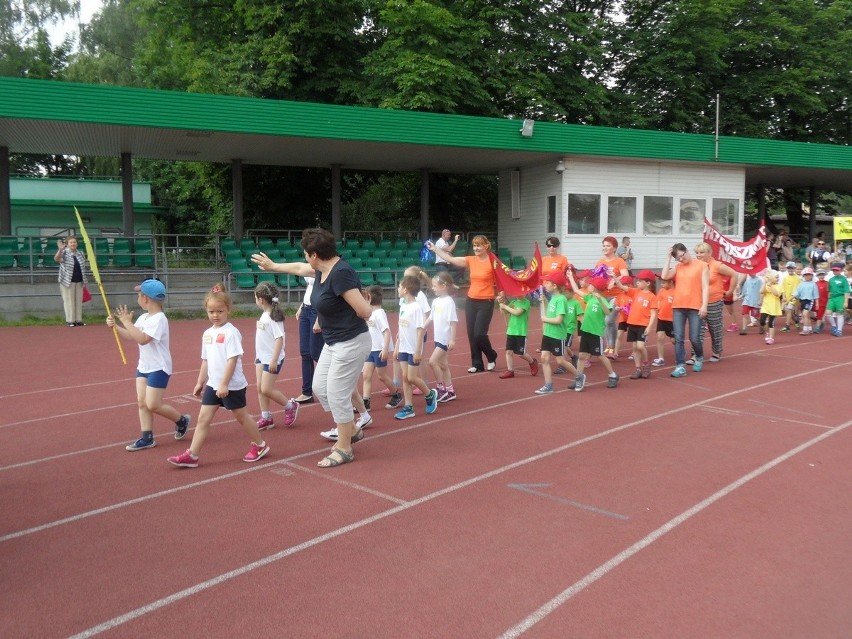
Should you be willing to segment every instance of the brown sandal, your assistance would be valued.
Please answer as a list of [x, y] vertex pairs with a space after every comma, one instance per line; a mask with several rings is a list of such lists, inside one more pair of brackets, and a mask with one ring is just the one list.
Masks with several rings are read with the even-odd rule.
[[349, 452], [344, 451], [334, 446], [329, 454], [329, 455], [322, 459], [317, 465], [322, 468], [329, 468], [345, 464], [354, 461], [354, 451], [350, 450]]

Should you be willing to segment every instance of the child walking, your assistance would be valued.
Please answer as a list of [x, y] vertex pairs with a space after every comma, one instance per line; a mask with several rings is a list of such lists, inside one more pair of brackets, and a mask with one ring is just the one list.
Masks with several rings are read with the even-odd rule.
[[405, 406], [393, 416], [399, 420], [409, 419], [415, 416], [413, 405], [413, 388], [419, 388], [424, 396], [427, 415], [436, 412], [438, 402], [437, 391], [429, 389], [420, 375], [420, 366], [424, 346], [425, 320], [423, 310], [416, 302], [416, 297], [420, 290], [420, 279], [414, 276], [407, 275], [402, 278], [398, 288], [400, 299], [400, 310], [396, 354], [400, 365]]
[[390, 399], [384, 408], [396, 408], [402, 403], [403, 398], [399, 388], [393, 381], [388, 372], [388, 358], [393, 355], [394, 351], [390, 328], [386, 312], [383, 308], [383, 294], [382, 287], [378, 285], [372, 285], [366, 289], [364, 295], [373, 310], [367, 323], [371, 339], [371, 351], [362, 368], [362, 395], [365, 407], [368, 411], [372, 388], [372, 379], [374, 371], [390, 393]]
[[656, 322], [658, 303], [656, 296], [651, 288], [656, 278], [655, 274], [649, 270], [643, 270], [635, 277], [635, 287], [628, 287], [616, 278], [615, 284], [630, 298], [630, 304], [627, 320], [627, 342], [632, 344], [633, 357], [635, 368], [634, 372], [630, 375], [630, 379], [650, 378], [650, 365], [645, 341], [652, 331]]
[[657, 367], [665, 366], [664, 351], [666, 340], [674, 344], [673, 319], [674, 281], [660, 279], [660, 288], [657, 294], [657, 339], [656, 343], [657, 353], [657, 357], [652, 361], [652, 366]]
[[205, 298], [205, 309], [212, 326], [203, 333], [201, 355], [202, 362], [193, 394], [201, 399], [198, 423], [189, 449], [179, 455], [170, 457], [166, 460], [175, 466], [193, 468], [198, 466], [200, 452], [207, 438], [213, 417], [220, 406], [230, 411], [243, 427], [251, 442], [250, 448], [242, 461], [256, 462], [266, 455], [270, 449], [262, 438], [255, 423], [246, 409], [246, 392], [248, 384], [243, 371], [242, 360], [243, 351], [241, 333], [227, 320], [233, 307], [228, 293], [211, 291]]
[[[748, 326], [753, 326], [760, 312], [761, 302], [761, 291], [763, 287], [763, 279], [757, 275], [749, 273], [741, 283], [742, 306], [740, 335], [746, 335]], [[764, 329], [762, 327], [758, 330], [762, 333]]]
[[[562, 271], [551, 271], [543, 276], [543, 289], [550, 297], [549, 302], [543, 293], [540, 298], [540, 309], [542, 325], [541, 366], [545, 385], [534, 391], [537, 395], [553, 394], [553, 372], [551, 359], [555, 359], [558, 364], [577, 378], [578, 370], [571, 362], [565, 358], [566, 340], [569, 334], [573, 337], [577, 314], [582, 311], [578, 302], [573, 298], [569, 300], [563, 292], [567, 283], [565, 275]], [[575, 388], [574, 383], [569, 383], [569, 388]]]
[[516, 355], [528, 363], [531, 375], [536, 376], [539, 369], [538, 360], [527, 353], [525, 349], [528, 330], [529, 311], [531, 306], [531, 300], [526, 296], [507, 298], [503, 291], [497, 297], [499, 307], [507, 320], [506, 355], [507, 370], [498, 375], [500, 379], [514, 378], [515, 374], [514, 369], [514, 356]]
[[843, 273], [844, 264], [839, 262], [831, 264], [832, 277], [828, 281], [828, 299], [825, 316], [828, 322], [832, 326], [831, 335], [837, 337], [841, 337], [845, 320], [845, 312], [848, 306], [850, 295], [850, 286], [849, 282]]
[[279, 372], [285, 356], [284, 311], [280, 308], [277, 287], [268, 282], [261, 282], [255, 289], [255, 303], [263, 312], [257, 324], [255, 345], [256, 349], [256, 373], [258, 398], [262, 416], [257, 422], [258, 431], [274, 428], [274, 422], [269, 401], [274, 401], [284, 407], [284, 425], [288, 427], [294, 425], [300, 405], [293, 398], [289, 399], [279, 390], [275, 388], [275, 379]]
[[[431, 312], [431, 307], [423, 289], [429, 287], [431, 283], [431, 279], [425, 271], [418, 266], [408, 266], [403, 273], [403, 277], [408, 276], [415, 277], [418, 281], [420, 285], [420, 289], [415, 298], [424, 315], [424, 319], [428, 319]], [[393, 381], [397, 386], [401, 386], [401, 366], [399, 360], [395, 358], [393, 364]], [[406, 302], [401, 296], [399, 300], [400, 313], [402, 313], [402, 307]], [[413, 391], [415, 395], [419, 395], [423, 393], [420, 388], [414, 387]], [[426, 333], [424, 330], [424, 342], [426, 338]]]
[[139, 348], [139, 359], [136, 375], [136, 393], [141, 432], [140, 438], [125, 447], [132, 452], [156, 446], [153, 431], [153, 415], [157, 414], [175, 423], [175, 439], [183, 439], [191, 422], [190, 415], [181, 415], [174, 407], [163, 403], [163, 397], [173, 370], [169, 346], [169, 322], [162, 309], [166, 294], [165, 286], [159, 280], [147, 279], [133, 289], [138, 293], [137, 302], [145, 312], [133, 324], [131, 311], [125, 306], [116, 307], [114, 314], [106, 318], [107, 325], [114, 327], [122, 338], [137, 343]]
[[767, 325], [765, 343], [771, 345], [775, 343], [774, 337], [775, 331], [775, 318], [782, 316], [782, 311], [781, 300], [782, 290], [778, 283], [779, 277], [778, 272], [773, 270], [768, 270], [764, 275], [764, 281], [761, 289], [762, 301], [760, 308], [760, 327], [762, 333]]
[[826, 270], [821, 268], [816, 271], [816, 282], [819, 293], [817, 308], [815, 312], [815, 324], [813, 332], [817, 334], [821, 333], [824, 329], [826, 308], [828, 300], [828, 282], [826, 279]]
[[811, 313], [816, 312], [819, 302], [819, 290], [814, 279], [814, 270], [810, 267], [805, 267], [802, 271], [802, 280], [794, 292], [794, 298], [797, 300], [802, 312], [802, 330], [799, 335], [808, 335], [813, 333]]
[[[603, 337], [606, 327], [606, 318], [613, 311], [606, 299], [602, 296], [601, 292], [608, 288], [609, 281], [602, 277], [593, 277], [588, 280], [586, 293], [584, 299], [586, 304], [580, 327], [580, 352], [575, 381], [572, 385], [575, 392], [580, 392], [585, 388], [586, 376], [583, 372], [586, 359], [592, 355], [596, 356], [608, 372], [607, 388], [616, 388], [620, 377], [615, 373], [609, 360], [603, 353]], [[580, 292], [572, 273], [569, 269], [568, 275], [574, 292]]]
[[430, 315], [425, 322], [425, 329], [431, 322], [434, 326], [434, 343], [435, 347], [430, 357], [429, 362], [435, 376], [438, 397], [437, 402], [444, 403], [455, 400], [456, 396], [447, 357], [448, 350], [454, 349], [458, 322], [456, 305], [451, 293], [455, 292], [458, 288], [449, 272], [441, 271], [434, 276], [431, 281], [432, 289], [436, 296], [432, 303]]

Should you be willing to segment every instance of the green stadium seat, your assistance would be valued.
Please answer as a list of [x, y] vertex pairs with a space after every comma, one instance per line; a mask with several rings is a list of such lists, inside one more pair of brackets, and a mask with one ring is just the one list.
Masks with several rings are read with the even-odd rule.
[[246, 267], [243, 269], [232, 271], [236, 286], [242, 289], [252, 289], [256, 286], [255, 277], [255, 273], [250, 267]]
[[354, 252], [354, 256], [361, 259], [365, 261], [371, 257], [371, 251], [367, 249], [358, 249]]
[[53, 259], [57, 249], [56, 244], [57, 238], [53, 237], [54, 238], [42, 238], [42, 268], [58, 268], [58, 264]]
[[510, 250], [506, 248], [501, 248], [496, 251], [497, 255], [503, 263], [510, 263], [512, 255]]
[[394, 249], [400, 249], [404, 251], [409, 248], [409, 241], [404, 238], [398, 238], [394, 240]]
[[375, 279], [377, 284], [385, 288], [395, 288], [397, 284], [394, 276], [395, 270], [385, 267], [381, 267], [376, 273]]
[[398, 264], [402, 259], [403, 261], [406, 250], [396, 248], [388, 251], [388, 261], [392, 260], [396, 260]]
[[110, 248], [108, 239], [103, 237], [95, 237], [94, 242], [95, 260], [98, 267], [105, 267], [109, 265], [110, 259]]
[[400, 260], [396, 257], [388, 257], [382, 260], [382, 267], [387, 268], [393, 271], [396, 271], [400, 269]]
[[243, 238], [240, 243], [239, 247], [242, 253], [247, 256], [257, 252], [257, 245], [254, 238]]
[[15, 265], [15, 256], [18, 252], [18, 242], [17, 238], [0, 238], [0, 268], [13, 268]]
[[376, 282], [375, 277], [373, 272], [365, 270], [359, 270], [358, 273], [359, 279], [363, 287], [373, 286]]
[[133, 260], [133, 248], [130, 240], [126, 238], [115, 238], [113, 245], [113, 265], [119, 267], [128, 267], [132, 266]]
[[135, 242], [135, 265], [141, 267], [153, 267], [154, 265], [153, 241], [149, 239], [137, 239]]
[[22, 237], [20, 240], [18, 251], [16, 255], [17, 265], [20, 268], [28, 268], [37, 266], [41, 255], [41, 246], [39, 238]]
[[380, 240], [377, 245], [377, 249], [378, 248], [386, 250], [389, 250], [393, 248], [393, 240], [386, 238]]
[[368, 269], [375, 271], [383, 266], [381, 259], [374, 257], [370, 257], [364, 261], [365, 267]]
[[383, 260], [387, 257], [388, 253], [388, 249], [382, 248], [375, 248], [372, 253], [372, 257], [379, 258], [377, 259]]
[[233, 238], [223, 238], [220, 243], [220, 249], [223, 253], [233, 249], [239, 250], [239, 246]]
[[261, 271], [257, 273], [256, 277], [257, 283], [266, 282], [277, 284], [277, 277], [276, 273], [272, 272]]
[[270, 238], [261, 238], [258, 242], [258, 250], [264, 253], [269, 256], [273, 255], [280, 255], [280, 250], [274, 240]]
[[354, 270], [364, 269], [364, 263], [362, 259], [356, 257], [352, 257], [346, 260]]
[[523, 256], [512, 256], [510, 263], [510, 269], [524, 269], [527, 263]]
[[361, 242], [361, 249], [367, 250], [371, 252], [377, 248], [376, 240], [370, 239], [366, 239]]

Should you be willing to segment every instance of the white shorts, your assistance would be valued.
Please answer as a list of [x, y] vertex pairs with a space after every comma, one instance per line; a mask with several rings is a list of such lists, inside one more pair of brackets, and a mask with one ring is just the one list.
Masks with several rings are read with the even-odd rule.
[[353, 421], [353, 407], [351, 397], [355, 388], [365, 360], [371, 349], [371, 340], [369, 332], [365, 332], [347, 341], [324, 345], [314, 372], [312, 388], [324, 410], [331, 413], [336, 424], [345, 424]]

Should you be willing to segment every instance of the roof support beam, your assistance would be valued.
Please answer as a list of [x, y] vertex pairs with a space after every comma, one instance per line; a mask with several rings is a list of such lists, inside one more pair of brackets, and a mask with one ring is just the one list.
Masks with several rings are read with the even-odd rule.
[[758, 216], [761, 224], [767, 224], [769, 221], [766, 215], [766, 188], [764, 184], [759, 184], [757, 188], [757, 196]]
[[131, 153], [120, 153], [122, 193], [122, 205], [123, 235], [128, 238], [135, 236], [135, 225], [133, 203], [133, 189], [132, 158]]
[[430, 202], [429, 179], [429, 169], [421, 169], [421, 176], [420, 211], [420, 241], [422, 242], [430, 237], [429, 230], [429, 210]]
[[812, 240], [816, 235], [817, 210], [818, 198], [817, 189], [812, 185], [809, 189], [809, 207], [810, 211], [809, 220], [809, 229], [808, 234], [809, 240]]
[[341, 194], [341, 164], [333, 164], [331, 167], [331, 203], [332, 225], [332, 233], [337, 240], [343, 239], [342, 232], [342, 217]]
[[0, 235], [12, 235], [11, 222], [10, 178], [10, 171], [9, 148], [5, 146], [0, 146]]
[[233, 215], [233, 235], [235, 240], [239, 243], [243, 238], [244, 226], [243, 176], [242, 171], [242, 159], [232, 159], [231, 163], [232, 185]]

